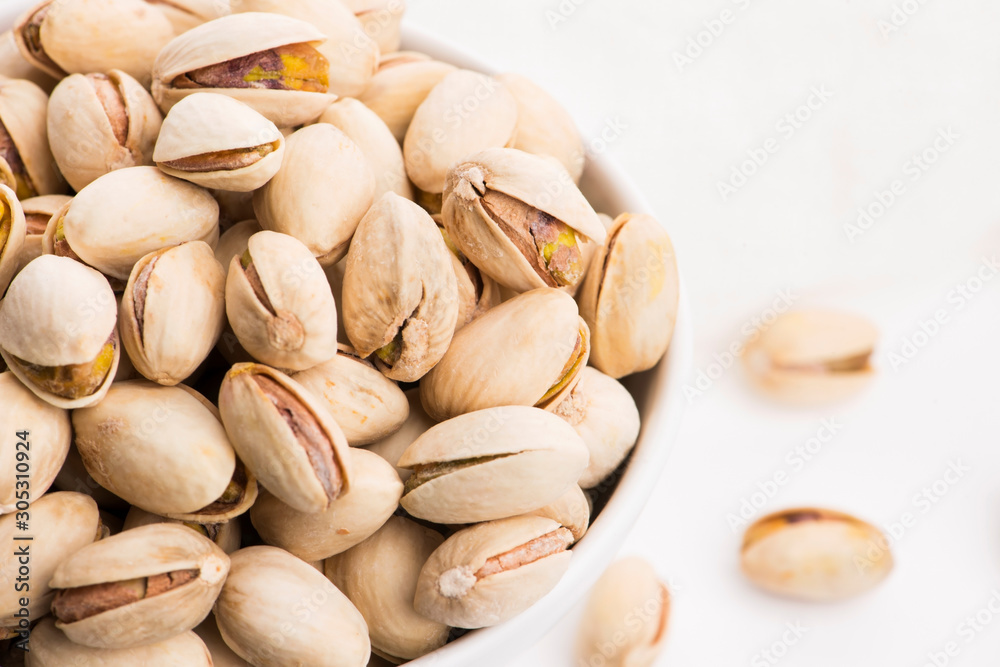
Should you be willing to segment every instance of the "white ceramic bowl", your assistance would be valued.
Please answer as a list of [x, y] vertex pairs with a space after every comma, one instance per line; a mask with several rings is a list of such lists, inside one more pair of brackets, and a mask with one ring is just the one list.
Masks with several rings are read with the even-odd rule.
[[[683, 290], [675, 334], [667, 358], [652, 371], [627, 379], [625, 383], [635, 396], [642, 418], [642, 432], [630, 463], [617, 488], [583, 540], [573, 550], [574, 554], [569, 571], [553, 591], [524, 613], [502, 625], [469, 633], [432, 654], [407, 664], [417, 667], [498, 667], [511, 664], [516, 656], [537, 642], [580, 600], [615, 557], [660, 477], [679, 427], [684, 407], [682, 386], [690, 371], [692, 340], [690, 313]], [[649, 207], [625, 174], [606, 155], [589, 158], [581, 188], [596, 209], [614, 216], [621, 212], [649, 212]], [[408, 28], [404, 30], [404, 48], [424, 52], [438, 59], [483, 72], [496, 73], [497, 69], [424, 32]], [[35, 0], [0, 0], [0, 31], [5, 30]]]

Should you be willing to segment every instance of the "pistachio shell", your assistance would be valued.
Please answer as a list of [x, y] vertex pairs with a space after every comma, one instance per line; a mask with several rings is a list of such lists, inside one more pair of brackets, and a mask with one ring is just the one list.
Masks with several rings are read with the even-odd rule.
[[388, 126], [396, 140], [402, 143], [416, 111], [434, 87], [438, 85], [449, 73], [457, 71], [453, 65], [438, 61], [425, 60], [397, 64], [387, 68], [380, 69], [372, 79], [369, 87], [357, 98], [378, 115]]
[[849, 515], [825, 509], [804, 508], [781, 511], [764, 517], [748, 528], [744, 536], [741, 557], [742, 571], [754, 584], [774, 594], [813, 601], [834, 601], [858, 595], [875, 587], [891, 572], [894, 562], [885, 537], [876, 527]]
[[451, 240], [441, 221], [441, 215], [432, 215], [451, 253], [451, 259], [456, 278], [459, 307], [459, 312], [456, 324], [456, 332], [464, 326], [501, 302], [500, 286], [491, 278], [485, 275], [461, 253]]
[[18, 181], [16, 191], [19, 199], [26, 199], [38, 195], [61, 194], [65, 192], [66, 185], [54, 162], [47, 133], [47, 107], [50, 100], [43, 90], [31, 82], [22, 80], [0, 80], [0, 121], [13, 146], [4, 146], [0, 153], [0, 167], [12, 173]]
[[379, 72], [395, 66], [417, 62], [424, 62], [433, 60], [427, 53], [405, 50], [407, 51], [399, 51], [383, 54], [379, 62]]
[[119, 513], [127, 510], [130, 506], [127, 502], [100, 486], [88, 473], [78, 450], [75, 446], [70, 446], [66, 459], [53, 485], [55, 489], [79, 493], [92, 497], [102, 510], [112, 510]]
[[20, 255], [19, 270], [44, 253], [43, 237], [49, 221], [56, 212], [69, 203], [71, 197], [64, 195], [43, 195], [21, 201], [21, 206], [25, 216], [27, 234]]
[[184, 525], [209, 539], [227, 554], [234, 552], [240, 548], [241, 530], [239, 521], [230, 520], [214, 524], [200, 524], [192, 522], [184, 522], [148, 512], [134, 506], [129, 509], [121, 529], [128, 530], [152, 524], [169, 523]]
[[215, 251], [215, 257], [224, 269], [224, 273], [228, 275], [228, 268], [234, 257], [241, 257], [248, 250], [248, 242], [251, 237], [262, 230], [255, 220], [250, 219], [237, 223], [222, 233]]
[[[239, 222], [255, 219], [255, 213], [253, 209], [253, 193], [239, 192], [234, 192], [223, 190], [214, 189], [210, 190], [220, 207], [220, 226], [223, 233]], [[281, 130], [283, 138], [288, 136], [285, 130]], [[228, 262], [222, 265], [227, 266]]]
[[15, 274], [19, 269], [26, 237], [26, 221], [23, 209], [13, 190], [6, 186], [0, 184], [0, 296], [5, 292]]
[[250, 664], [237, 655], [225, 642], [220, 633], [214, 613], [209, 615], [194, 631], [205, 644], [211, 654], [214, 667], [251, 667]]
[[323, 123], [301, 129], [288, 138], [282, 166], [277, 175], [254, 195], [254, 210], [263, 229], [289, 234], [302, 241], [325, 267], [335, 263], [347, 253], [349, 243], [359, 223], [372, 204], [375, 190], [375, 178], [361, 149], [342, 132], [331, 125]]
[[176, 34], [181, 34], [211, 20], [228, 15], [231, 11], [229, 0], [146, 0], [160, 9], [171, 23]]
[[406, 0], [345, 0], [344, 4], [353, 12], [361, 22], [365, 32], [376, 41], [383, 57], [399, 49], [401, 40], [401, 24], [406, 8]]
[[443, 537], [435, 531], [402, 517], [391, 517], [379, 531], [353, 548], [326, 561], [325, 574], [355, 605], [367, 622], [373, 650], [398, 662], [418, 658], [444, 645], [448, 638], [449, 626], [421, 617], [415, 610], [413, 601], [421, 568], [430, 556], [443, 543]]
[[591, 511], [591, 502], [582, 489], [578, 484], [574, 484], [561, 496], [551, 503], [529, 513], [535, 516], [539, 516], [551, 519], [571, 531], [575, 541], [579, 541], [586, 533], [589, 527]]
[[[230, 575], [215, 606], [218, 627], [226, 643], [239, 655], [252, 664], [270, 667], [293, 664], [315, 667], [364, 667], [370, 655], [370, 643], [364, 619], [345, 596], [322, 574], [303, 561], [280, 549], [266, 546], [256, 546], [240, 550], [233, 555]], [[294, 632], [276, 632], [287, 619], [295, 619]], [[335, 650], [331, 649], [331, 638], [335, 638]]]
[[47, 92], [51, 91], [56, 84], [55, 80], [49, 75], [26, 60], [18, 47], [12, 30], [8, 30], [0, 34], [0, 76], [10, 79], [18, 79], [29, 80]]
[[446, 178], [450, 167], [467, 156], [492, 147], [502, 147], [512, 143], [516, 135], [517, 105], [512, 95], [496, 80], [488, 76], [467, 70], [459, 70], [446, 75], [419, 106], [407, 131], [403, 146], [407, 172], [415, 185], [428, 193], [440, 193], [444, 191]]
[[55, 589], [71, 589], [143, 578], [186, 570], [196, 570], [195, 578], [158, 594], [148, 594], [140, 599], [81, 618], [60, 619], [60, 591], [53, 604], [53, 612], [57, 619], [56, 625], [71, 641], [95, 648], [129, 648], [156, 643], [192, 629], [207, 616], [226, 578], [230, 565], [229, 557], [214, 543], [186, 527], [173, 524], [153, 524], [129, 530], [84, 547], [61, 563], [54, 573], [50, 585]]
[[[187, 523], [208, 524], [221, 524], [247, 513], [258, 497], [259, 490], [255, 476], [245, 466], [238, 458], [232, 478], [223, 495], [208, 505], [193, 512], [185, 513], [170, 513], [165, 516], [170, 519]], [[217, 408], [209, 403], [206, 407], [211, 407], [213, 414], [218, 414]]]
[[[123, 649], [102, 649], [86, 647], [71, 641], [63, 632], [57, 629], [52, 619], [45, 619], [32, 630], [29, 667], [64, 667], [68, 665], [75, 667], [133, 667], [137, 665], [155, 665], [159, 667], [213, 667], [213, 662], [205, 644], [192, 632], [186, 632], [147, 646]], [[222, 663], [215, 662], [215, 667], [225, 667]]]
[[397, 509], [403, 486], [391, 466], [375, 454], [362, 449], [353, 449], [349, 453], [352, 469], [351, 489], [332, 502], [326, 510], [314, 513], [302, 513], [287, 505], [266, 490], [262, 491], [250, 514], [254, 526], [265, 542], [280, 547], [306, 561], [321, 560], [350, 549], [376, 532]]
[[[367, 447], [367, 449], [379, 455], [391, 465], [395, 466], [406, 449], [420, 436], [437, 423], [427, 415], [422, 406], [418, 389], [411, 389], [404, 393], [409, 406], [408, 417], [400, 429], [393, 434]], [[409, 469], [396, 467], [396, 471], [404, 483], [412, 473]]]
[[494, 520], [531, 512], [555, 501], [573, 485], [587, 465], [588, 457], [586, 446], [572, 428], [559, 418], [539, 409], [519, 406], [506, 406], [479, 411], [457, 417], [432, 427], [408, 447], [398, 462], [399, 467], [412, 469], [415, 473], [408, 479], [401, 504], [411, 515], [441, 524], [458, 524]]
[[432, 418], [443, 420], [465, 413], [490, 407], [512, 405], [535, 406], [553, 409], [573, 389], [589, 353], [589, 333], [571, 297], [558, 290], [545, 288], [525, 293], [492, 309], [460, 330], [455, 336], [450, 348], [435, 368], [422, 379], [420, 388], [423, 405]]
[[395, 380], [413, 382], [424, 376], [444, 355], [452, 339], [458, 312], [456, 280], [449, 253], [432, 219], [415, 204], [392, 193], [387, 193], [369, 211], [359, 225], [348, 254], [343, 287], [343, 315], [346, 332], [354, 347], [364, 358], [377, 352], [374, 362], [384, 374]]
[[179, 387], [161, 387], [145, 380], [114, 383], [105, 399], [96, 407], [74, 411], [73, 416], [75, 443], [91, 476], [103, 486], [132, 504], [155, 514], [194, 512], [212, 503], [222, 495], [231, 480], [236, 465], [234, 452], [217, 417], [192, 391]]

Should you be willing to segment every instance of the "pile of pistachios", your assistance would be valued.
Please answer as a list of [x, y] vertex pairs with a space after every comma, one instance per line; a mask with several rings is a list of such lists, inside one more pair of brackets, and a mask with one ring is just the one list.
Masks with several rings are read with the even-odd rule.
[[[468, 630], [503, 623], [531, 606], [558, 584], [593, 515], [613, 490], [639, 436], [640, 412], [620, 378], [654, 368], [670, 346], [678, 305], [678, 277], [672, 242], [657, 221], [644, 214], [599, 215], [579, 187], [586, 160], [580, 135], [565, 110], [549, 95], [519, 75], [490, 76], [399, 49], [403, 0], [46, 0], [27, 11], [0, 40], [0, 542], [0, 649], [13, 661], [30, 633], [29, 665], [294, 665], [364, 667], [373, 654], [397, 664], [426, 655]], [[19, 561], [13, 545], [29, 545], [30, 555]]]

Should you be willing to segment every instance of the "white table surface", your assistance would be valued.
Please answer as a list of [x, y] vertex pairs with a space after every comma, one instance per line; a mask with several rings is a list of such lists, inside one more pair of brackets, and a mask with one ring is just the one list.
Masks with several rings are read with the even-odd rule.
[[[639, 0], [507, 0], [502, 3], [412, 0], [408, 20], [546, 86], [573, 111], [584, 133], [596, 150], [606, 150], [631, 173], [675, 238], [698, 330], [695, 368], [705, 373], [662, 481], [621, 552], [646, 556], [672, 585], [675, 605], [662, 665], [993, 665], [1000, 648], [1000, 601], [1000, 274], [983, 261], [1000, 257], [1000, 4], [990, 0], [730, 0], [658, 2]], [[840, 508], [894, 531], [895, 570], [883, 586], [865, 597], [837, 605], [802, 605], [759, 594], [737, 572], [741, 530], [733, 530], [726, 517], [778, 472], [788, 477], [756, 515], [794, 505]], [[882, 331], [877, 380], [864, 395], [849, 403], [815, 409], [788, 409], [754, 395], [738, 366], [723, 370], [724, 353], [784, 296], [798, 307], [823, 305], [868, 315]], [[528, 649], [517, 666], [576, 667], [571, 651], [576, 619], [568, 618], [539, 645]], [[725, 200], [718, 190], [751, 151], [764, 164]], [[719, 17], [727, 20], [698, 55], [680, 66], [675, 56]], [[834, 436], [807, 462], [794, 451], [819, 434], [825, 420], [833, 420]], [[859, 207], [879, 213], [879, 196], [890, 204], [881, 216], [857, 226]], [[924, 151], [933, 164], [915, 163]], [[798, 112], [802, 122], [782, 119]]]

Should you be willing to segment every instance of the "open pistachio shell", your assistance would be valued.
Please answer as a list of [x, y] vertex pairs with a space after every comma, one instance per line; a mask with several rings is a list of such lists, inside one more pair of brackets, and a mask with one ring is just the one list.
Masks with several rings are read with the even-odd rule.
[[15, 274], [21, 267], [22, 251], [26, 241], [26, 220], [23, 209], [13, 190], [5, 185], [0, 185], [0, 297], [5, 292]]
[[39, 195], [60, 194], [65, 193], [66, 185], [53, 159], [47, 129], [47, 107], [50, 100], [43, 90], [29, 81], [0, 79], [0, 182], [10, 186], [21, 200]]
[[247, 105], [224, 95], [213, 93], [195, 93], [179, 101], [168, 113], [156, 144], [153, 159], [159, 168], [168, 174], [205, 187], [250, 193], [261, 187], [276, 174], [281, 164], [285, 142], [283, 135], [273, 123]]
[[229, 0], [146, 0], [162, 11], [174, 28], [176, 34], [181, 34], [202, 24], [229, 14], [231, 10]]
[[57, 85], [55, 80], [49, 75], [25, 59], [18, 47], [12, 29], [0, 34], [0, 76], [10, 79], [21, 79], [30, 81], [48, 93]]
[[129, 509], [121, 529], [128, 530], [152, 524], [169, 523], [184, 525], [201, 535], [208, 538], [227, 554], [233, 553], [240, 548], [241, 533], [240, 522], [235, 520], [228, 520], [217, 523], [210, 523], [204, 524], [193, 522], [186, 522], [151, 513], [134, 506]]
[[354, 13], [361, 22], [365, 32], [377, 42], [382, 57], [399, 49], [401, 40], [401, 22], [406, 9], [406, 0], [345, 0], [344, 4]]
[[[181, 513], [174, 512], [166, 514], [167, 518], [187, 523], [206, 524], [219, 524], [227, 522], [247, 512], [257, 499], [259, 491], [256, 478], [238, 458], [233, 475], [224, 492], [213, 502], [193, 512]], [[209, 403], [214, 413], [217, 414], [217, 409]]]
[[207, 616], [226, 578], [230, 565], [229, 557], [211, 541], [184, 526], [173, 524], [153, 524], [126, 531], [84, 547], [59, 565], [49, 585], [58, 590], [52, 606], [57, 626], [72, 641], [89, 647], [118, 649], [142, 646], [159, 642], [194, 628]]
[[432, 90], [450, 73], [456, 71], [455, 66], [443, 62], [425, 59], [397, 63], [390, 67], [382, 67], [372, 79], [369, 86], [358, 98], [364, 104], [382, 118], [398, 142], [402, 143], [416, 111]]
[[316, 119], [335, 97], [329, 92], [329, 62], [315, 47], [327, 39], [320, 30], [307, 22], [278, 14], [250, 12], [226, 16], [203, 24], [173, 39], [159, 54], [153, 67], [152, 94], [163, 111], [167, 112], [184, 97], [199, 92], [210, 92], [224, 94], [248, 105], [280, 127], [292, 127]]
[[[45, 619], [32, 629], [31, 640], [31, 653], [27, 663], [29, 667], [65, 667], [69, 665], [76, 667], [134, 667], [138, 665], [155, 665], [159, 667], [213, 667], [212, 658], [204, 643], [194, 632], [188, 631], [150, 645], [124, 649], [103, 649], [86, 647], [70, 640], [62, 631], [57, 628], [53, 619]], [[214, 667], [225, 667], [221, 663], [215, 662]]]
[[346, 332], [352, 344], [361, 356], [375, 355], [373, 361], [386, 376], [395, 380], [413, 382], [424, 376], [444, 355], [453, 337], [458, 313], [456, 280], [449, 252], [433, 220], [415, 204], [392, 193], [387, 193], [374, 205], [361, 222], [350, 246], [343, 284], [343, 315]]
[[26, 223], [26, 236], [20, 255], [19, 270], [25, 266], [31, 261], [45, 253], [43, 239], [49, 221], [55, 213], [68, 204], [72, 197], [62, 195], [43, 195], [21, 201]]
[[397, 463], [404, 452], [416, 439], [437, 423], [427, 415], [422, 406], [420, 400], [419, 389], [410, 389], [404, 393], [409, 406], [408, 417], [399, 430], [387, 437], [366, 447], [370, 451], [376, 453], [396, 468], [396, 472], [404, 482], [413, 473], [409, 469], [397, 467]]
[[574, 484], [561, 496], [551, 503], [530, 513], [530, 514], [551, 519], [557, 522], [571, 531], [575, 541], [579, 541], [586, 533], [589, 527], [592, 508], [589, 498], [578, 484]]
[[414, 184], [423, 191], [434, 194], [444, 192], [449, 167], [467, 156], [492, 147], [503, 147], [512, 143], [516, 135], [517, 105], [512, 95], [494, 78], [467, 70], [459, 70], [446, 75], [419, 106], [407, 131], [403, 146], [407, 172]]
[[449, 349], [437, 366], [422, 379], [420, 386], [423, 405], [431, 417], [442, 420], [473, 411], [496, 406], [519, 405], [552, 409], [568, 395], [576, 383], [589, 355], [590, 335], [586, 325], [579, 316], [574, 300], [561, 290], [545, 288], [522, 294], [490, 310], [457, 332]]
[[215, 251], [216, 259], [224, 269], [224, 273], [228, 274], [228, 269], [234, 257], [242, 257], [248, 248], [248, 242], [251, 237], [262, 230], [255, 220], [249, 219], [235, 224], [222, 233]]

